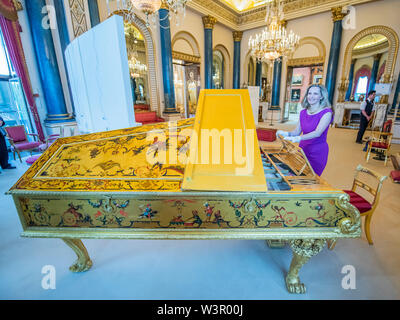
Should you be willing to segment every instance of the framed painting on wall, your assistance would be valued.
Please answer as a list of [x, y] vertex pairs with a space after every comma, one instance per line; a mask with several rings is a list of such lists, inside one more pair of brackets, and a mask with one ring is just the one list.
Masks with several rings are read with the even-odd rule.
[[296, 101], [300, 101], [300, 96], [301, 90], [299, 89], [292, 89], [291, 94], [291, 101], [296, 102]]
[[322, 77], [324, 76], [320, 75], [315, 75], [313, 80], [313, 84], [322, 84]]
[[293, 75], [292, 80], [292, 85], [297, 86], [302, 85], [303, 79], [303, 75], [295, 74], [297, 75]]

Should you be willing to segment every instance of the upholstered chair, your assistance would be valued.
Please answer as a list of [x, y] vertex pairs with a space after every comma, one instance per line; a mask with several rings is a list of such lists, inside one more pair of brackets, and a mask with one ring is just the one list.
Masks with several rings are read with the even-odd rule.
[[[28, 151], [32, 154], [32, 151], [36, 149], [43, 143], [39, 141], [39, 135], [34, 133], [30, 134], [27, 134], [24, 125], [20, 125], [18, 126], [14, 126], [4, 127], [7, 133], [7, 139], [9, 140], [13, 152], [14, 160], [16, 159], [15, 153], [17, 153], [20, 161], [22, 163], [20, 152], [24, 151]], [[34, 141], [29, 141], [28, 136], [32, 136], [34, 139]]]

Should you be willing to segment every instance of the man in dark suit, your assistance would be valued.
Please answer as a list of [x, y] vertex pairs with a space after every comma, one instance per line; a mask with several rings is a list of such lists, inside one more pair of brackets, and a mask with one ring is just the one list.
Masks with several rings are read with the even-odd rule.
[[369, 121], [372, 119], [375, 111], [374, 100], [376, 96], [376, 92], [375, 90], [371, 90], [368, 94], [366, 101], [362, 102], [361, 107], [360, 105], [361, 114], [360, 125], [359, 130], [357, 136], [356, 143], [362, 144], [363, 135], [364, 135], [366, 129], [367, 129]]

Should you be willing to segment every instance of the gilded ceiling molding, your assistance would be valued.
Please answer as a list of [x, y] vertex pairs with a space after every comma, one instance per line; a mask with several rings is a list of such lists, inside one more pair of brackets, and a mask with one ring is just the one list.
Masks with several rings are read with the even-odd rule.
[[[219, 22], [232, 29], [244, 31], [249, 29], [261, 27], [265, 25], [266, 6], [262, 6], [241, 12], [231, 8], [220, 0], [193, 0], [188, 3], [188, 7], [189, 7], [203, 14], [211, 14], [217, 18]], [[353, 5], [375, 1], [378, 0], [284, 0], [284, 9], [285, 19], [289, 20], [329, 11], [334, 7]]]
[[205, 30], [206, 29], [213, 29], [214, 25], [217, 23], [217, 19], [214, 17], [210, 15], [206, 15], [208, 16], [203, 16], [202, 18]]
[[387, 38], [389, 43], [388, 54], [382, 83], [392, 83], [394, 75], [395, 64], [398, 52], [399, 44], [399, 39], [397, 34], [392, 28], [381, 25], [366, 28], [355, 35], [349, 42], [346, 47], [345, 52], [342, 71], [341, 80], [339, 87], [343, 89], [339, 90], [338, 102], [343, 102], [344, 100], [345, 93], [349, 84], [349, 74], [353, 51], [354, 46], [363, 38], [368, 35], [373, 34], [379, 34], [383, 35]]

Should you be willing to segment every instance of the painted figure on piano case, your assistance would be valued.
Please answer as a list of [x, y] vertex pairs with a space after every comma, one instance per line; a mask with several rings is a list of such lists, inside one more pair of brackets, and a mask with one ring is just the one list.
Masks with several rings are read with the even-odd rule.
[[294, 143], [299, 143], [299, 145], [303, 150], [309, 161], [315, 173], [320, 176], [326, 167], [329, 151], [329, 147], [327, 143], [327, 135], [329, 127], [333, 120], [333, 112], [328, 97], [328, 93], [325, 87], [317, 84], [312, 84], [307, 90], [302, 102], [303, 109], [300, 113], [300, 119], [295, 130], [288, 132], [278, 130], [277, 134]]

